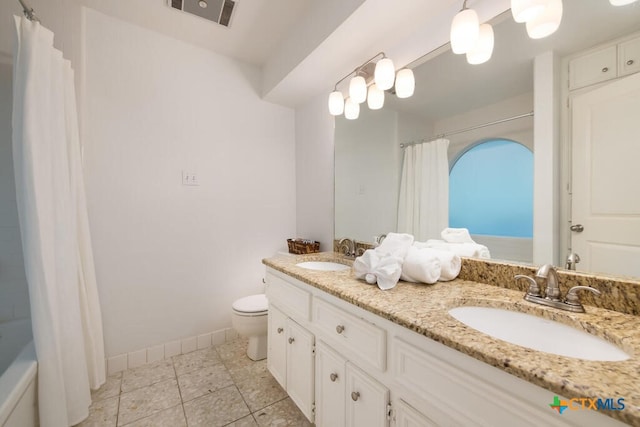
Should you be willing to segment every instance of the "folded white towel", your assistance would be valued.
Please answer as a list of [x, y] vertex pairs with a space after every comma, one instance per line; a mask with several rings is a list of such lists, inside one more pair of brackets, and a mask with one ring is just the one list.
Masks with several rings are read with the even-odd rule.
[[459, 256], [489, 259], [491, 258], [489, 250], [486, 246], [475, 243], [449, 243], [442, 240], [430, 239], [425, 242], [414, 242], [414, 245], [420, 248], [425, 247], [449, 251], [453, 252]]
[[449, 281], [455, 279], [459, 275], [461, 268], [461, 257], [454, 253], [454, 252], [436, 249], [432, 249], [435, 253], [440, 262], [441, 266], [441, 273], [438, 279], [440, 281]]
[[378, 287], [383, 290], [387, 290], [395, 287], [401, 276], [403, 259], [392, 255], [382, 255], [376, 252], [376, 250], [372, 249], [365, 251], [363, 255], [355, 259], [353, 266], [353, 270], [357, 279], [364, 279], [368, 284], [373, 284], [377, 283]]
[[472, 239], [467, 228], [446, 228], [441, 232], [441, 236], [444, 241], [450, 243], [476, 243]]
[[411, 246], [414, 240], [414, 236], [409, 234], [401, 233], [388, 233], [386, 237], [380, 245], [375, 248], [376, 252], [381, 255], [390, 255], [404, 259], [410, 246]]
[[432, 284], [438, 281], [441, 275], [441, 263], [435, 249], [427, 248], [420, 249], [412, 245], [409, 249], [402, 266], [401, 280], [411, 282]]

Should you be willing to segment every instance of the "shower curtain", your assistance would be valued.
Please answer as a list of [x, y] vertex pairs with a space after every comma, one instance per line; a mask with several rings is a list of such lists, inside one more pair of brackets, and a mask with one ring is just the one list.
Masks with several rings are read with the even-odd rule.
[[449, 188], [449, 171], [447, 153], [449, 140], [441, 138], [430, 142], [407, 146], [404, 153], [398, 209], [398, 217], [397, 228], [398, 232], [411, 234], [419, 241], [425, 241], [431, 238], [440, 238], [441, 231], [448, 226]]
[[17, 201], [26, 274], [29, 289], [33, 334], [38, 361], [38, 395], [41, 426], [68, 426], [78, 423], [88, 416], [88, 408], [91, 402], [90, 388], [98, 388], [105, 380], [105, 368], [102, 323], [96, 283], [81, 167], [79, 138], [72, 69], [69, 61], [63, 59], [62, 53], [53, 47], [53, 33], [36, 22], [15, 17], [16, 41], [14, 49], [13, 128], [12, 142]]

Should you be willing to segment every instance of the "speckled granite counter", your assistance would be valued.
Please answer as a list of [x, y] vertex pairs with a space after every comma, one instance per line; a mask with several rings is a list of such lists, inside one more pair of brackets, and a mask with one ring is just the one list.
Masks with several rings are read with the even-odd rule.
[[[333, 252], [286, 257], [276, 257], [263, 260], [265, 265], [409, 329], [525, 380], [566, 397], [625, 398], [625, 410], [602, 412], [631, 425], [640, 426], [640, 317], [596, 307], [586, 306], [587, 313], [576, 314], [534, 304], [523, 300], [523, 292], [492, 285], [462, 279], [431, 285], [424, 285], [401, 282], [393, 289], [384, 291], [356, 279], [351, 270], [326, 272], [303, 269], [294, 265], [303, 261], [331, 261], [351, 265], [350, 261]], [[464, 325], [448, 314], [448, 310], [463, 305], [495, 307], [534, 314], [582, 329], [616, 344], [633, 357], [623, 362], [605, 362], [587, 361], [540, 352], [498, 340]]]

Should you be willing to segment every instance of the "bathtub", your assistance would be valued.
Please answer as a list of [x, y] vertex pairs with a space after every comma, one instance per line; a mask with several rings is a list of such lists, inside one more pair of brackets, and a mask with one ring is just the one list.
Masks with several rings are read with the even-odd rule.
[[37, 404], [37, 387], [36, 383], [37, 365], [34, 345], [31, 336], [31, 324], [29, 319], [22, 319], [0, 324], [0, 427], [34, 427], [38, 425]]

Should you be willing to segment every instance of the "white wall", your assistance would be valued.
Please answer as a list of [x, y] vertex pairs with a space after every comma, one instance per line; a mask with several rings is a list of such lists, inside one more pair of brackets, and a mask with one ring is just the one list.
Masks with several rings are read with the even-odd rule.
[[[294, 111], [262, 101], [255, 89], [260, 83], [258, 69], [86, 9], [85, 72], [85, 171], [91, 227], [104, 323], [107, 356], [133, 351], [168, 341], [230, 327], [231, 303], [238, 297], [263, 291], [261, 259], [286, 246], [286, 239], [295, 232]], [[182, 186], [182, 170], [197, 172], [201, 186]]]
[[0, 62], [0, 323], [17, 318], [29, 317], [29, 300], [28, 289], [25, 275], [16, 199], [11, 137], [12, 87], [12, 64]]
[[295, 119], [295, 166], [296, 202], [296, 236], [321, 241], [320, 251], [333, 251], [334, 225], [334, 118], [328, 113], [326, 95], [322, 94], [310, 100], [307, 104], [296, 108]]

